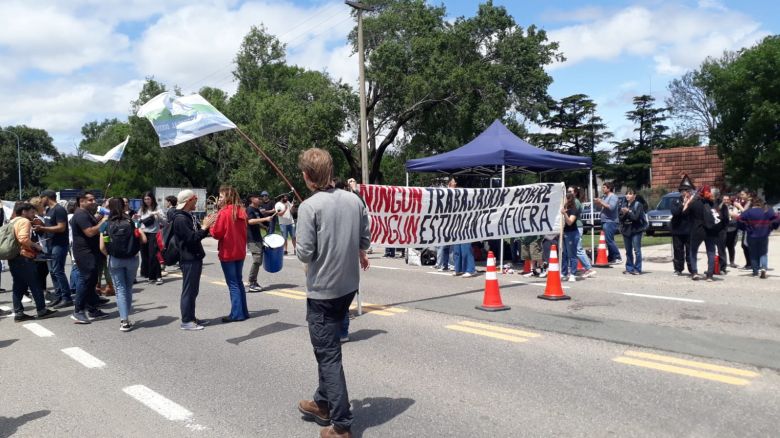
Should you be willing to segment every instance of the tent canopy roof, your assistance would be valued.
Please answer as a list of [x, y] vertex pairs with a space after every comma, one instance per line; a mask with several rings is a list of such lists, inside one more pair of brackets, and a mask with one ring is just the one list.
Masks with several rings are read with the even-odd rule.
[[519, 138], [497, 119], [488, 128], [473, 140], [460, 148], [445, 153], [419, 159], [407, 160], [406, 165], [407, 172], [440, 172], [450, 174], [467, 174], [491, 176], [501, 172], [501, 166], [505, 166], [506, 173], [539, 173], [564, 170], [584, 170], [592, 168], [592, 161], [590, 157], [568, 155], [547, 151], [536, 147]]

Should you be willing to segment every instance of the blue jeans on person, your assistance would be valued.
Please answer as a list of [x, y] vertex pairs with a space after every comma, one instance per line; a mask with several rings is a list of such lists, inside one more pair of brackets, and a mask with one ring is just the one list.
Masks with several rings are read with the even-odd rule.
[[77, 290], [80, 279], [80, 273], [76, 264], [72, 262], [71, 267], [71, 271], [69, 281], [69, 285], [71, 294], [75, 294]]
[[605, 234], [605, 241], [607, 246], [608, 254], [608, 261], [613, 262], [617, 260], [621, 260], [621, 256], [618, 248], [615, 241], [615, 235], [617, 231], [618, 227], [618, 223], [614, 222], [603, 222], [602, 225], [602, 229]]
[[244, 260], [237, 260], [239, 261], [220, 262], [230, 294], [231, 310], [229, 318], [235, 321], [241, 321], [249, 318], [249, 314], [247, 306], [246, 294], [242, 278]]
[[641, 241], [643, 233], [639, 232], [631, 235], [623, 235], [626, 257], [625, 270], [630, 273], [635, 272], [642, 273], [642, 264]]
[[8, 261], [9, 270], [11, 271], [12, 281], [12, 303], [14, 312], [18, 316], [25, 310], [21, 301], [24, 294], [29, 288], [34, 299], [38, 316], [46, 312], [44, 293], [40, 285], [38, 277], [36, 262], [20, 255]]
[[476, 269], [475, 266], [475, 262], [471, 248], [471, 243], [463, 243], [461, 244], [453, 245], [454, 253], [453, 252], [454, 266], [455, 266], [454, 271], [457, 273], [475, 273]]
[[562, 253], [561, 275], [564, 276], [571, 274], [573, 275], [576, 271], [577, 265], [577, 250], [580, 239], [579, 231], [575, 229], [572, 231], [564, 232], [564, 245]]
[[750, 263], [753, 273], [757, 275], [759, 270], [767, 270], [768, 266], [768, 237], [760, 238], [755, 238], [747, 237], [747, 242], [750, 249], [749, 256], [750, 254]]
[[65, 302], [69, 302], [72, 300], [71, 293], [71, 288], [67, 277], [65, 273], [65, 265], [68, 252], [68, 245], [49, 245], [47, 248], [47, 254], [51, 256], [51, 260], [47, 261], [55, 290], [56, 297]]
[[295, 239], [295, 224], [280, 224], [280, 229], [282, 237], [287, 241], [290, 238]]
[[139, 264], [139, 260], [138, 255], [130, 258], [123, 258], [109, 257], [109, 271], [112, 278], [116, 296], [116, 300], [121, 320], [128, 320], [129, 315], [132, 311], [132, 290], [135, 277]]
[[577, 258], [583, 266], [584, 270], [587, 271], [591, 270], [592, 266], [591, 260], [590, 260], [582, 246], [582, 237], [584, 232], [583, 228], [578, 228], [578, 230], [580, 237], [577, 248]]
[[454, 252], [451, 245], [446, 245], [437, 247], [437, 268], [440, 268], [444, 270], [448, 270], [453, 264], [451, 261]]

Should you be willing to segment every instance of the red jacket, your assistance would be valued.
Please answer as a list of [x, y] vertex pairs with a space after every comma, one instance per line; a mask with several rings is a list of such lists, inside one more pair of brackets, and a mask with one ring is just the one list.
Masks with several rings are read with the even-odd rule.
[[[244, 209], [233, 205], [228, 205], [218, 212], [216, 221], [210, 230], [212, 236], [218, 240], [218, 258], [224, 262], [228, 262], [244, 260], [246, 256], [247, 230], [247, 216]], [[235, 222], [233, 219], [233, 209], [238, 208]]]

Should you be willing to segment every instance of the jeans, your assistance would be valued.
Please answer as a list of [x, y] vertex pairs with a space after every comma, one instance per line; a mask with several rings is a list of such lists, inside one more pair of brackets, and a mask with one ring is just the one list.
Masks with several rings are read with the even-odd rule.
[[261, 242], [248, 242], [247, 247], [252, 256], [252, 264], [250, 268], [249, 277], [248, 279], [250, 284], [256, 284], [260, 266], [262, 265], [263, 261], [263, 247]]
[[282, 237], [285, 239], [285, 243], [289, 238], [295, 239], [295, 224], [280, 224], [280, 229]]
[[339, 337], [342, 324], [356, 292], [352, 292], [339, 298], [325, 300], [307, 299], [307, 320], [311, 342], [318, 365], [319, 385], [312, 398], [315, 402], [329, 406], [331, 423], [343, 429], [350, 430], [353, 420], [342, 363], [342, 351]]
[[228, 318], [236, 321], [240, 321], [249, 318], [249, 313], [247, 307], [246, 294], [242, 278], [243, 265], [244, 261], [240, 260], [238, 261], [220, 262], [229, 291], [231, 306], [231, 311]]
[[132, 311], [132, 291], [134, 278], [139, 265], [139, 260], [137, 256], [129, 258], [123, 258], [109, 257], [109, 269], [113, 282], [115, 290], [117, 306], [118, 307], [121, 320], [128, 320], [129, 315]]
[[602, 228], [605, 234], [605, 239], [608, 251], [608, 261], [613, 262], [617, 260], [621, 260], [621, 256], [618, 248], [615, 241], [615, 235], [619, 225], [615, 222], [602, 222]]
[[691, 264], [690, 253], [690, 234], [684, 235], [672, 235], [673, 261], [674, 271], [682, 273], [687, 262], [688, 272], [693, 274], [693, 268]]
[[453, 257], [455, 266], [454, 271], [457, 273], [475, 273], [476, 270], [474, 257], [471, 248], [471, 243], [463, 243], [461, 244], [453, 245], [454, 249]]
[[624, 243], [626, 254], [626, 259], [625, 270], [628, 272], [642, 272], [642, 264], [641, 241], [643, 233], [639, 232], [631, 235], [623, 235]]
[[156, 280], [161, 278], [161, 269], [160, 264], [157, 259], [158, 248], [157, 245], [157, 233], [145, 233], [147, 237], [147, 243], [141, 245], [141, 275], [148, 278], [150, 280]]
[[697, 257], [698, 249], [703, 241], [705, 245], [708, 263], [707, 276], [712, 276], [714, 272], [714, 264], [716, 248], [716, 237], [696, 234], [692, 234], [691, 237], [690, 251], [689, 256], [692, 269], [692, 274], [698, 274], [697, 263]]
[[452, 245], [446, 245], [437, 247], [437, 267], [446, 270], [452, 267], [454, 268], [452, 261], [452, 257], [454, 252]]
[[76, 258], [76, 263], [79, 269], [79, 280], [75, 299], [74, 312], [78, 313], [82, 312], [86, 309], [91, 312], [96, 310], [99, 303], [95, 289], [98, 283], [99, 277], [103, 269], [104, 260], [102, 256], [88, 255], [90, 256], [81, 256]]
[[196, 260], [192, 261], [181, 261], [180, 265], [182, 273], [182, 290], [180, 302], [181, 319], [183, 323], [193, 322], [195, 319], [195, 309], [196, 301], [199, 291], [200, 280], [203, 264], [202, 260]]
[[561, 275], [565, 276], [571, 274], [573, 275], [576, 271], [577, 265], [577, 249], [580, 244], [580, 234], [578, 230], [564, 232], [564, 247], [562, 253], [562, 264], [560, 269]]
[[23, 256], [20, 255], [8, 261], [9, 269], [11, 273], [13, 285], [12, 288], [12, 301], [15, 314], [20, 315], [24, 310], [21, 300], [23, 295], [29, 288], [35, 302], [37, 312], [39, 315], [45, 313], [46, 309], [45, 305], [44, 294], [37, 277], [37, 267], [35, 262]]
[[48, 246], [48, 254], [53, 258], [48, 262], [49, 270], [51, 275], [57, 298], [67, 302], [72, 300], [70, 290], [71, 289], [65, 271], [65, 264], [68, 253], [68, 249], [67, 245], [52, 245]]
[[80, 274], [77, 266], [74, 261], [71, 265], [71, 270], [69, 284], [71, 293], [74, 294], [76, 293], [80, 279]]
[[750, 263], [754, 274], [757, 274], [759, 270], [766, 270], [768, 267], [768, 237], [760, 238], [754, 238], [748, 237], [747, 239], [751, 258]]
[[578, 232], [580, 237], [578, 242], [577, 251], [577, 258], [583, 266], [586, 271], [591, 270], [592, 266], [591, 261], [583, 248], [582, 244], [583, 228], [578, 228]]

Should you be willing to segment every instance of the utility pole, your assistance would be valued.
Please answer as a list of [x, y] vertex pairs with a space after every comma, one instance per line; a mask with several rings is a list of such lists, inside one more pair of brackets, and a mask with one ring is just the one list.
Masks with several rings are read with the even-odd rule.
[[364, 67], [363, 28], [363, 22], [362, 15], [363, 11], [373, 11], [373, 8], [363, 3], [355, 1], [345, 0], [345, 4], [357, 10], [358, 30], [357, 34], [358, 40], [359, 70], [359, 87], [360, 109], [360, 129], [361, 151], [361, 169], [362, 173], [361, 178], [363, 184], [369, 184], [369, 179], [368, 164], [366, 108], [365, 76]]
[[20, 143], [20, 139], [18, 135], [14, 132], [7, 129], [0, 129], [0, 132], [6, 132], [12, 134], [16, 137], [17, 143], [17, 153], [18, 175], [19, 199], [21, 202], [22, 198], [22, 181], [21, 166]]

